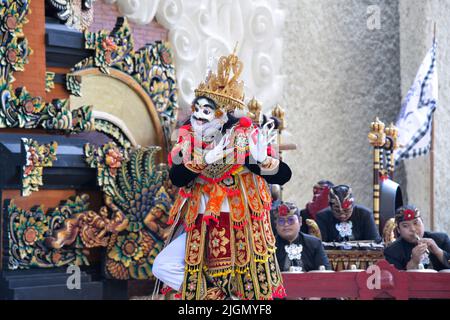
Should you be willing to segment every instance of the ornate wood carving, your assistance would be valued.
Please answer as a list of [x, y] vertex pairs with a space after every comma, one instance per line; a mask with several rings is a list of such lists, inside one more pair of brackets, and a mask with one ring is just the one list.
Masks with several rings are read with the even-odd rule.
[[7, 0], [2, 2], [0, 9], [0, 78], [0, 128], [39, 128], [55, 130], [74, 131], [91, 130], [93, 126], [92, 111], [90, 106], [83, 107], [79, 110], [70, 110], [66, 99], [58, 99], [46, 104], [41, 97], [32, 97], [23, 86], [14, 90], [12, 84], [14, 80], [13, 73], [17, 71], [23, 71], [28, 58], [32, 51], [28, 46], [27, 40], [23, 33], [23, 25], [28, 22], [26, 16], [29, 11], [29, 1]]
[[26, 159], [25, 164], [23, 167], [22, 180], [22, 196], [29, 196], [31, 192], [39, 190], [39, 186], [43, 185], [42, 177], [43, 175], [43, 167], [51, 167], [56, 159], [56, 152], [58, 145], [55, 141], [49, 144], [40, 145], [36, 140], [26, 138], [22, 138], [22, 143], [25, 150]]
[[[86, 160], [89, 166], [97, 169], [98, 183], [104, 194], [105, 205], [98, 213], [88, 210], [87, 195], [79, 196], [46, 213], [41, 209], [23, 210], [14, 205], [13, 200], [8, 207], [10, 269], [23, 269], [37, 267], [48, 268], [74, 264], [80, 265], [89, 263], [82, 249], [101, 246], [106, 247], [106, 273], [114, 279], [147, 279], [152, 277], [151, 269], [153, 260], [159, 252], [167, 235], [167, 215], [173, 201], [173, 189], [168, 180], [168, 171], [166, 165], [155, 165], [155, 155], [162, 147], [140, 148], [132, 151], [130, 142], [119, 128], [108, 122], [98, 120], [95, 124], [95, 129], [110, 136], [119, 144], [111, 143], [101, 147], [85, 145]], [[131, 32], [125, 19], [119, 19], [113, 32], [85, 33], [87, 48], [93, 50], [94, 55], [76, 65], [67, 77], [67, 86], [72, 93], [80, 94], [81, 78], [77, 73], [93, 71], [114, 74], [127, 75], [156, 108], [155, 115], [163, 125], [167, 144], [176, 118], [177, 108], [176, 79], [169, 45], [159, 42], [134, 52]], [[0, 128], [39, 128], [77, 132], [94, 129], [94, 121], [91, 106], [84, 106], [74, 110], [69, 109], [69, 100], [59, 99], [47, 104], [41, 97], [33, 97], [23, 88], [13, 89], [13, 72], [23, 70], [31, 51], [22, 31], [30, 1], [4, 0], [0, 9], [0, 61]], [[28, 194], [42, 184], [42, 168], [55, 160], [56, 143], [40, 146], [34, 140], [24, 139], [24, 146], [27, 152], [27, 162], [24, 168], [24, 194]], [[54, 0], [59, 3], [71, 1]], [[47, 85], [50, 89], [50, 77]]]
[[31, 210], [23, 210], [17, 207], [12, 199], [7, 207], [7, 211], [9, 219], [8, 231], [9, 245], [9, 269], [49, 268], [65, 266], [70, 264], [83, 265], [88, 265], [87, 257], [82, 250], [84, 246], [80, 237], [76, 238], [71, 247], [67, 247], [58, 249], [52, 249], [46, 246], [45, 242], [46, 237], [52, 234], [54, 230], [59, 229], [64, 221], [73, 215], [86, 211], [88, 207], [88, 195], [81, 195], [83, 196], [72, 197], [60, 206], [45, 213], [43, 208], [39, 207]]
[[64, 22], [67, 27], [82, 31], [86, 30], [93, 22], [94, 10], [93, 5], [96, 0], [46, 0], [46, 6], [47, 14], [51, 15]]
[[167, 236], [167, 226], [168, 212], [173, 202], [172, 196], [166, 190], [171, 186], [166, 186], [168, 173], [166, 167], [157, 167], [154, 158], [160, 147], [139, 148], [128, 153], [119, 149], [113, 142], [100, 147], [95, 147], [89, 144], [85, 145], [86, 162], [92, 167], [97, 169], [98, 184], [102, 189], [107, 200], [115, 211], [124, 215], [129, 222], [123, 232], [111, 234], [107, 247], [106, 270], [109, 276], [116, 279], [147, 279], [152, 277], [151, 268], [154, 259], [162, 248], [164, 240]]
[[126, 149], [130, 149], [132, 146], [131, 142], [119, 128], [114, 124], [106, 120], [102, 119], [96, 119], [95, 122], [95, 130], [99, 132], [101, 132], [105, 134], [114, 140], [114, 142], [118, 144], [121, 148]]
[[327, 255], [331, 266], [333, 270], [337, 271], [346, 270], [350, 269], [352, 265], [356, 265], [357, 269], [365, 269], [371, 265], [376, 263], [384, 258], [383, 251], [381, 250], [374, 251], [356, 250], [326, 250]]
[[85, 32], [85, 48], [94, 51], [94, 55], [76, 64], [67, 77], [66, 85], [68, 90], [75, 95], [80, 96], [81, 79], [78, 75], [79, 71], [91, 68], [97, 68], [105, 74], [110, 74], [111, 69], [118, 70], [130, 76], [139, 83], [153, 103], [157, 111], [164, 130], [165, 140], [170, 142], [170, 135], [175, 124], [178, 107], [175, 70], [171, 50], [168, 43], [159, 42], [147, 45], [138, 51], [134, 51], [134, 43], [129, 25], [125, 18], [118, 18], [115, 28], [110, 32], [103, 30], [96, 32]]

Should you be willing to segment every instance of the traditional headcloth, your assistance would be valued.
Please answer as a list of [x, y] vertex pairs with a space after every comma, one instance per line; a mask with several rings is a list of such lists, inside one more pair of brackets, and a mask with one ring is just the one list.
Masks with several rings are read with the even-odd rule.
[[353, 205], [354, 199], [352, 194], [352, 190], [349, 186], [345, 185], [337, 185], [339, 186], [335, 186], [330, 189], [329, 198], [330, 206], [339, 206], [340, 209], [345, 210], [349, 208]]
[[401, 207], [397, 209], [395, 216], [395, 221], [397, 225], [401, 222], [406, 221], [410, 221], [415, 219], [421, 217], [419, 209], [415, 206], [413, 205], [407, 205]]
[[300, 216], [299, 215], [299, 210], [294, 204], [287, 202], [282, 202], [277, 208], [274, 213], [274, 214], [276, 218], [281, 217], [288, 217], [294, 215]]

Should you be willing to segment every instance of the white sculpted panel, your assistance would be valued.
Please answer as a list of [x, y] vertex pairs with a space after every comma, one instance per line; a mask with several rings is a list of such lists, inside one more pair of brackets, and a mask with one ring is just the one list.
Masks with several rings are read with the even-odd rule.
[[284, 12], [278, 8], [278, 1], [264, 0], [243, 1], [235, 0], [104, 0], [110, 4], [116, 4], [120, 12], [134, 22], [140, 24], [149, 24], [155, 16], [157, 21], [169, 30], [169, 39], [174, 51], [179, 91], [179, 102], [182, 110], [188, 106], [192, 100], [194, 90], [205, 77], [209, 68], [215, 68], [219, 56], [229, 54], [238, 42], [237, 52], [244, 63], [243, 79], [246, 86], [247, 102], [254, 96], [261, 102], [266, 112], [281, 100], [284, 78], [280, 73], [281, 68], [282, 46], [281, 30], [284, 20]]

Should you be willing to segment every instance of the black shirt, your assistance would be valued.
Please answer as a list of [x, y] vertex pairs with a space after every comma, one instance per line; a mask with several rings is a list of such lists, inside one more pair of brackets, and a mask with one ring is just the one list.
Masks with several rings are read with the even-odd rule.
[[344, 241], [367, 240], [381, 241], [381, 240], [371, 211], [364, 207], [359, 205], [354, 205], [352, 216], [347, 220], [352, 222], [352, 235], [348, 237], [342, 238], [335, 226], [341, 222], [333, 216], [332, 208], [327, 208], [319, 212], [316, 217], [316, 221], [320, 229], [322, 241], [327, 242], [337, 241], [339, 242]]
[[[411, 258], [412, 250], [416, 245], [406, 241], [400, 237], [390, 245], [384, 250], [384, 254], [385, 258], [389, 263], [394, 265], [397, 269], [402, 270], [406, 270], [407, 265]], [[429, 258], [432, 265], [425, 265], [426, 268], [432, 268], [438, 271], [442, 269], [450, 269], [450, 265], [449, 261], [450, 257], [450, 240], [447, 234], [438, 232], [425, 232], [423, 238], [430, 238], [434, 240], [439, 248], [441, 248], [444, 252], [444, 264], [433, 254], [430, 251]]]
[[281, 271], [289, 271], [289, 267], [292, 265], [297, 266], [301, 266], [303, 271], [318, 270], [321, 265], [325, 266], [327, 270], [331, 268], [323, 246], [321, 240], [315, 237], [299, 232], [299, 236], [292, 243], [303, 246], [301, 257], [301, 261], [294, 260], [291, 262], [285, 249], [285, 246], [290, 244], [289, 242], [278, 235], [276, 237], [276, 245], [277, 249], [276, 252], [277, 258]]

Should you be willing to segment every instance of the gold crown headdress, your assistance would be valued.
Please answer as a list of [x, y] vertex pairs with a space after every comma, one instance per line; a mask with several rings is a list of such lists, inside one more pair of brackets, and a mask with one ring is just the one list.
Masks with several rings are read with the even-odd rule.
[[201, 83], [195, 91], [195, 96], [198, 97], [203, 96], [211, 99], [216, 103], [217, 107], [225, 110], [228, 112], [237, 109], [245, 109], [244, 98], [244, 82], [238, 80], [243, 68], [243, 64], [235, 54], [236, 47], [231, 55], [227, 56], [222, 56], [219, 60], [217, 74], [215, 74], [209, 71], [206, 81]]

